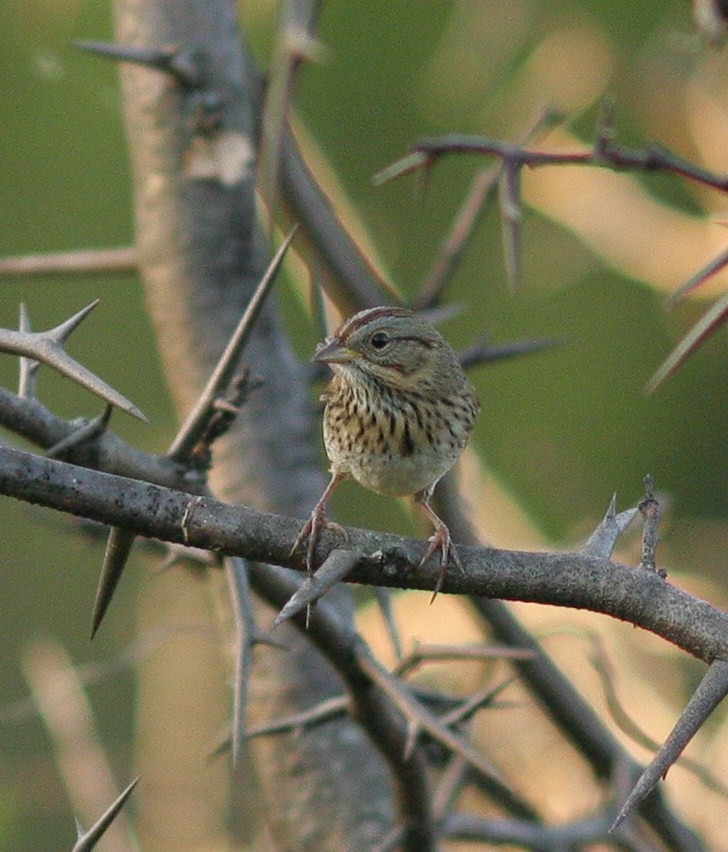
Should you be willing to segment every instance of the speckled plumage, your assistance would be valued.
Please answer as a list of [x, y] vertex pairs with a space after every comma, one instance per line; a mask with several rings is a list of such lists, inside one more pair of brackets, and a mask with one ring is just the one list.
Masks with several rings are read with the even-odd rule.
[[[375, 309], [356, 314], [342, 326], [327, 344], [342, 347], [358, 356], [344, 363], [330, 362], [335, 375], [322, 397], [326, 404], [323, 420], [324, 441], [332, 472], [350, 476], [366, 488], [380, 494], [396, 496], [416, 494], [432, 487], [455, 464], [468, 442], [479, 406], [475, 393], [450, 346], [430, 324], [403, 309]], [[390, 344], [382, 351], [373, 350], [370, 342], [373, 334], [390, 335]]]
[[350, 477], [374, 493], [395, 496], [413, 495], [435, 527], [435, 534], [422, 562], [439, 548], [441, 552], [441, 574], [438, 589], [450, 555], [458, 565], [459, 559], [446, 526], [428, 504], [436, 484], [455, 463], [468, 443], [480, 406], [475, 393], [450, 345], [428, 322], [404, 308], [380, 307], [360, 312], [345, 322], [318, 350], [313, 360], [329, 364], [335, 374], [321, 398], [325, 405], [323, 420], [324, 441], [333, 477], [293, 547], [309, 536], [308, 563], [311, 571], [317, 533], [325, 524], [325, 502], [340, 479]]

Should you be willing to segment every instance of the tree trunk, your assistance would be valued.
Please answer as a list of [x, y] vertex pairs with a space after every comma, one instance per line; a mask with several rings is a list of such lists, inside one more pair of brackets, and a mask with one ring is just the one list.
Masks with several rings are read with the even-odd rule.
[[[196, 158], [224, 138], [238, 154], [255, 148], [257, 85], [246, 59], [233, 3], [226, 0], [116, 0], [116, 38], [122, 44], [161, 49], [180, 44], [199, 74], [199, 86], [186, 88], [169, 73], [128, 65], [122, 68], [123, 101], [134, 176], [136, 230], [141, 272], [168, 382], [179, 416], [186, 414], [209, 375], [264, 269], [266, 257], [255, 221], [253, 161], [239, 160], [231, 175], [194, 177]], [[387, 770], [358, 727], [344, 719], [298, 736], [283, 734], [254, 740], [250, 757], [260, 783], [270, 830], [279, 849], [367, 849], [391, 822], [391, 806]], [[311, 415], [304, 371], [294, 358], [271, 299], [243, 356], [263, 383], [245, 405], [233, 430], [215, 445], [211, 484], [218, 497], [301, 516], [306, 514], [324, 487], [317, 451], [317, 427]], [[256, 648], [248, 721], [254, 725], [307, 708], [341, 690], [340, 681], [329, 665], [292, 626], [276, 635], [288, 649]], [[208, 739], [213, 723], [203, 720], [198, 690], [213, 688], [204, 658], [193, 668], [185, 658], [165, 662], [166, 677], [177, 679], [176, 688], [166, 692], [174, 708], [154, 705], [163, 722], [186, 715]], [[191, 742], [189, 724], [182, 733], [163, 723], [155, 728], [156, 754], [173, 753], [193, 776], [177, 779], [181, 789], [212, 772], [200, 763], [200, 741]], [[189, 795], [218, 797], [216, 802], [202, 802], [221, 814], [224, 804], [210, 784]], [[342, 589], [334, 597], [346, 617], [353, 615], [349, 597]], [[177, 596], [186, 582], [197, 596], [201, 585], [176, 574]], [[212, 116], [220, 123], [206, 136], [201, 125]], [[158, 819], [173, 823], [175, 815], [167, 809]], [[234, 784], [246, 784], [244, 770]], [[196, 803], [180, 803], [180, 813]], [[257, 616], [266, 623], [268, 610]]]

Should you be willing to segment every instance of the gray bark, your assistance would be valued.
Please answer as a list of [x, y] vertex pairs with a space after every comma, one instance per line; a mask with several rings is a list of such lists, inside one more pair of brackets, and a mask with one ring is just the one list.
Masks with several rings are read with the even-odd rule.
[[[196, 145], [209, 141], [195, 133], [193, 116], [202, 94], [216, 98], [220, 105], [220, 132], [240, 134], [254, 150], [257, 100], [255, 79], [247, 68], [233, 3], [222, 0], [186, 0], [182, 2], [116, 0], [116, 38], [119, 43], [150, 47], [184, 46], [201, 74], [200, 91], [186, 91], [174, 78], [159, 71], [129, 66], [122, 68], [124, 110], [133, 168], [137, 249], [149, 307], [170, 389], [180, 416], [186, 414], [208, 376], [265, 267], [266, 254], [255, 223], [252, 163], [242, 178], [226, 186], [221, 180], [192, 178], [185, 173]], [[300, 736], [285, 734], [256, 740], [251, 752], [275, 843], [281, 848], [352, 849], [368, 847], [385, 830], [392, 816], [386, 769], [357, 726], [346, 720]], [[269, 302], [244, 357], [264, 383], [245, 406], [234, 429], [216, 445], [211, 485], [220, 498], [300, 516], [306, 513], [322, 491], [323, 483], [304, 374], [291, 352], [274, 305]], [[309, 707], [342, 689], [334, 670], [293, 627], [276, 636], [287, 643], [288, 651], [265, 648], [257, 650], [248, 720], [252, 725]], [[336, 604], [349, 619], [352, 610], [346, 591], [336, 592]]]

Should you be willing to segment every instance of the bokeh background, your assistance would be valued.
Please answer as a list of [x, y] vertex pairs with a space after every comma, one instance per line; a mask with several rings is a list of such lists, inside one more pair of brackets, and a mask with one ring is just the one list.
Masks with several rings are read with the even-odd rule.
[[[642, 387], [671, 348], [728, 282], [719, 275], [677, 310], [666, 312], [663, 298], [726, 247], [728, 197], [667, 175], [552, 167], [523, 175], [522, 287], [515, 293], [506, 284], [498, 209], [487, 210], [445, 295], [463, 309], [441, 327], [462, 348], [484, 333], [495, 342], [547, 337], [563, 344], [547, 352], [471, 371], [484, 408], [463, 472], [467, 495], [483, 538], [503, 547], [574, 547], [589, 534], [616, 491], [620, 509], [640, 500], [644, 474], [652, 474], [663, 503], [661, 560], [674, 582], [724, 607], [728, 544], [727, 331], [720, 331], [656, 394], [647, 398]], [[297, 122], [307, 153], [340, 212], [385, 278], [407, 300], [415, 297], [469, 182], [488, 162], [474, 155], [444, 158], [421, 193], [411, 176], [377, 188], [371, 176], [404, 153], [416, 138], [459, 131], [515, 140], [545, 106], [563, 111], [565, 122], [537, 142], [573, 150], [589, 143], [605, 95], [615, 99], [618, 140], [639, 147], [654, 139], [714, 172], [728, 172], [728, 48], [710, 48], [694, 34], [688, 2], [620, 2], [453, 0], [411, 5], [372, 0], [364, 5], [324, 3], [319, 32], [323, 61], [304, 67], [298, 82]], [[47, 732], [29, 696], [28, 676], [42, 641], [60, 642], [87, 681], [99, 734], [122, 786], [135, 765], [135, 675], [166, 641], [137, 603], [175, 595], [174, 584], [137, 555], [98, 638], [88, 643], [89, 620], [104, 539], [61, 516], [6, 499], [0, 505], [0, 849], [68, 849], [73, 843], [73, 820]], [[73, 39], [109, 40], [112, 33], [109, 4], [98, 0], [4, 0], [0, 13], [0, 256], [130, 245], [133, 239], [130, 182], [115, 67], [71, 48]], [[138, 279], [127, 273], [104, 276], [7, 277], [0, 280], [0, 324], [16, 328], [19, 302], [26, 302], [35, 329], [52, 326], [98, 296], [102, 303], [71, 340], [70, 351], [145, 410], [150, 426], [116, 414], [111, 424], [124, 438], [148, 450], [163, 451], [175, 430]], [[609, 651], [622, 704], [652, 737], [665, 737], [703, 668], [650, 636], [604, 619], [561, 610], [521, 606], [519, 610], [613, 725], [590, 655], [594, 630]], [[676, 766], [668, 782], [674, 802], [716, 849], [728, 849], [723, 836], [728, 803]], [[342, 487], [335, 508], [341, 521], [408, 532], [414, 529], [406, 508]], [[292, 265], [278, 293], [296, 349], [307, 358], [318, 336], [309, 319], [307, 281]], [[399, 603], [410, 635], [451, 642], [469, 635], [465, 617], [461, 636], [440, 600], [441, 620], [414, 594]], [[69, 418], [97, 414], [97, 400], [43, 370], [38, 394], [54, 411]], [[248, 2], [241, 11], [256, 54], [264, 64], [274, 41], [275, 3]], [[720, 778], [728, 766], [728, 738], [720, 711], [690, 751]], [[553, 762], [562, 744], [548, 727], [530, 726], [515, 750], [515, 759]], [[549, 813], [555, 820], [595, 804], [597, 793], [582, 794], [580, 776], [566, 763], [573, 789]], [[0, 360], [0, 381], [13, 389], [18, 365], [9, 355]], [[640, 536], [626, 536], [621, 558], [636, 562]], [[377, 642], [375, 620], [365, 610], [362, 623]], [[650, 751], [630, 744], [642, 761]], [[199, 842], [182, 848], [224, 848]], [[202, 630], [196, 641], [215, 643]]]

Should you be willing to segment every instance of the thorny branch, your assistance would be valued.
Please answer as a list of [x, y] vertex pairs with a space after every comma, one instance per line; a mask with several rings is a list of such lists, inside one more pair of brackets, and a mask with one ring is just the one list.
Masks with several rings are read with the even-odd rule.
[[[400, 542], [385, 544], [385, 550], [381, 550], [383, 554], [391, 555], [395, 564], [395, 572], [388, 577], [394, 586], [397, 582], [397, 571], [408, 561], [410, 552], [416, 552], [420, 545], [413, 542]], [[517, 194], [517, 190], [513, 188], [517, 186], [517, 169], [514, 171], [509, 184], [504, 186], [504, 200], [510, 204], [510, 232], [510, 245], [516, 245], [518, 236], [517, 233], [518, 206], [512, 203]], [[381, 571], [382, 565], [386, 563], [386, 559], [375, 560], [376, 564], [370, 564], [371, 560], [367, 561], [367, 557], [362, 557], [363, 563], [357, 570], [363, 571], [362, 579], [366, 579], [367, 572], [371, 570], [377, 571]], [[201, 506], [207, 510], [206, 504], [202, 501], [195, 505], [193, 510], [190, 515], [189, 521], [185, 526], [185, 530], [188, 536], [191, 530], [195, 530], [194, 521]], [[595, 154], [603, 155], [605, 151], [609, 152], [611, 149], [606, 140], [607, 134], [604, 133], [595, 148]], [[627, 167], [654, 168], [657, 167], [648, 163], [649, 158], [644, 158], [641, 165], [637, 166], [633, 165], [628, 165], [628, 157], [625, 157], [622, 166], [617, 165], [617, 167]], [[669, 152], [660, 152], [656, 150], [653, 154], [655, 155], [655, 162], [667, 162], [664, 156], [665, 153], [669, 154]], [[680, 174], [680, 164], [672, 161], [672, 170]], [[322, 551], [330, 550], [330, 542], [325, 542]], [[583, 566], [589, 567], [587, 558], [582, 555]], [[536, 554], [526, 555], [537, 559], [546, 555]], [[601, 560], [604, 566], [609, 566], [612, 564], [605, 560]], [[530, 162], [524, 164], [529, 165], [547, 164]], [[421, 810], [417, 806], [412, 813], [417, 813]], [[724, 625], [720, 625], [719, 633], [724, 630]], [[422, 577], [421, 582], [427, 582], [427, 577]], [[188, 497], [186, 509], [191, 506]], [[375, 581], [381, 583], [382, 579], [381, 576]], [[351, 579], [356, 580], [359, 575], [354, 575]], [[276, 540], [280, 531], [276, 529]], [[725, 650], [724, 645], [721, 645], [721, 652]], [[541, 839], [545, 841], [545, 835], [541, 835]], [[379, 539], [375, 542], [367, 540], [370, 543], [378, 543]], [[672, 588], [664, 584], [665, 589]], [[494, 552], [488, 552], [490, 557]], [[315, 623], [311, 628], [315, 630]], [[630, 572], [635, 575], [639, 572]], [[370, 534], [362, 534], [366, 537]], [[600, 560], [594, 560], [598, 564]], [[625, 617], [625, 615], [621, 615], [618, 617]], [[480, 590], [479, 594], [484, 593]], [[596, 161], [594, 164], [599, 165]], [[695, 602], [699, 604], [703, 602]], [[490, 565], [488, 570], [491, 570]], [[702, 652], [697, 655], [702, 655]]]
[[721, 191], [728, 191], [728, 177], [715, 174], [683, 158], [661, 145], [653, 143], [641, 149], [628, 148], [613, 142], [613, 118], [610, 104], [606, 103], [598, 124], [595, 141], [591, 149], [580, 151], [551, 151], [534, 149], [479, 136], [452, 134], [420, 140], [413, 145], [409, 154], [379, 172], [375, 181], [382, 183], [413, 171], [431, 168], [443, 155], [455, 153], [474, 153], [496, 157], [502, 161], [504, 168], [519, 173], [524, 167], [533, 168], [548, 166], [580, 165], [625, 170], [660, 171], [678, 175]]
[[[588, 166], [620, 170], [663, 172], [676, 175], [724, 193], [728, 191], [728, 177], [711, 172], [681, 157], [658, 143], [652, 143], [641, 149], [625, 147], [614, 142], [614, 105], [609, 99], [603, 105], [591, 150], [575, 151], [555, 151], [539, 150], [478, 136], [452, 134], [418, 141], [411, 148], [410, 153], [381, 170], [375, 177], [375, 182], [382, 183], [411, 172], [429, 171], [442, 156], [454, 153], [475, 153], [497, 158], [501, 163], [491, 173], [499, 182], [504, 258], [509, 281], [515, 286], [520, 281], [520, 222], [522, 206], [520, 179], [523, 169], [547, 166]], [[645, 389], [648, 394], [653, 392], [728, 318], [728, 293], [714, 304], [675, 347], [648, 382]], [[680, 287], [667, 302], [671, 306], [728, 263], [728, 252], [723, 251]], [[460, 215], [465, 221], [461, 228], [464, 240], [477, 212], [478, 195], [488, 191], [487, 173], [483, 173], [484, 187], [474, 186], [475, 201], [466, 203]]]
[[[296, 519], [229, 505], [206, 497], [197, 497], [192, 507], [190, 494], [75, 466], [15, 450], [0, 447], [0, 493], [30, 502], [133, 530], [146, 536], [305, 571], [303, 559], [289, 552], [301, 524]], [[633, 569], [608, 560], [568, 553], [535, 553], [501, 550], [485, 547], [462, 547], [464, 572], [448, 571], [443, 587], [443, 592], [526, 601], [589, 609], [623, 619], [653, 632], [708, 663], [717, 658], [728, 659], [728, 615], [664, 581], [652, 571]], [[346, 579], [351, 582], [402, 588], [433, 589], [438, 577], [438, 566], [418, 566], [424, 542], [393, 535], [353, 529], [347, 529], [351, 547], [362, 554]], [[336, 532], [323, 531], [316, 554], [319, 561], [341, 544]]]
[[[32, 502], [72, 512], [150, 536], [300, 569], [305, 567], [289, 553], [299, 522], [198, 497], [191, 504], [189, 495], [64, 464], [17, 451], [0, 449], [0, 491]], [[590, 609], [624, 619], [656, 633], [706, 661], [728, 658], [728, 617], [708, 604], [666, 584], [655, 572], [628, 568], [603, 559], [574, 554], [541, 554], [498, 551], [488, 548], [461, 548], [466, 572], [449, 574], [443, 590], [476, 596], [523, 600]], [[418, 567], [422, 542], [349, 529], [350, 544], [363, 555], [347, 580], [379, 585], [432, 589], [440, 571]], [[273, 597], [280, 606], [285, 602], [279, 577], [265, 574], [262, 565], [256, 572], [258, 581], [271, 579]], [[336, 536], [325, 532], [318, 553], [320, 557], [333, 548]], [[713, 689], [709, 712], [721, 697]], [[386, 738], [376, 740], [386, 753]], [[637, 805], [641, 799], [632, 797], [629, 806]]]

